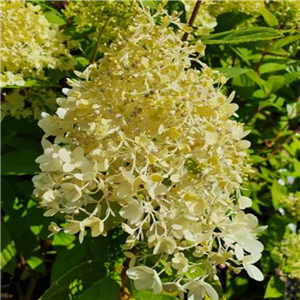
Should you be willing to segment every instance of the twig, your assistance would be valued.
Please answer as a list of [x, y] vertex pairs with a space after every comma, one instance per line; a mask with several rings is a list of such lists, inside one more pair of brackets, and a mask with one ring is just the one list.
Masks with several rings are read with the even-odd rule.
[[289, 135], [274, 149], [265, 159], [266, 160], [267, 160], [274, 155], [280, 150], [281, 150], [285, 143], [289, 141], [295, 133], [299, 133], [300, 131], [300, 127], [299, 127], [295, 130]]
[[[264, 157], [263, 161], [255, 163], [254, 165], [258, 165], [263, 162], [265, 162], [271, 158], [273, 156], [279, 151], [283, 148], [284, 144], [285, 144], [292, 138], [295, 133], [300, 133], [300, 127], [296, 128], [291, 134], [284, 138], [284, 140], [276, 146], [274, 150], [265, 157]], [[259, 155], [262, 151], [261, 151], [257, 154]]]
[[[128, 270], [129, 266], [130, 258], [126, 258], [126, 259], [123, 264], [123, 267], [121, 273], [121, 287], [119, 296], [119, 300], [121, 300], [130, 299], [130, 295], [126, 292], [126, 284], [127, 278], [126, 271]], [[125, 298], [126, 297], [128, 298]]]
[[258, 73], [259, 75], [260, 73], [260, 71], [259, 70], [265, 58], [265, 57], [268, 53], [269, 48], [271, 44], [273, 41], [273, 39], [267, 41], [265, 49], [263, 50], [261, 58], [256, 67], [256, 69]]
[[235, 66], [236, 54], [233, 50], [232, 53], [232, 62], [231, 67], [234, 67]]
[[20, 286], [20, 282], [15, 282], [14, 285], [15, 283], [17, 294], [18, 300], [21, 300], [23, 298], [23, 294]]
[[34, 274], [33, 274], [30, 280], [28, 288], [25, 296], [23, 300], [31, 300], [32, 298], [33, 293], [36, 285], [37, 283], [37, 278], [35, 278]]
[[[191, 28], [192, 27], [195, 20], [201, 4], [202, 0], [197, 0], [197, 2], [196, 3], [190, 19], [188, 24]], [[188, 37], [189, 33], [187, 32], [185, 32], [182, 38], [182, 41], [186, 41]]]
[[[288, 117], [287, 123], [279, 130], [277, 134], [273, 139], [273, 140], [269, 142], [267, 140], [265, 143], [266, 146], [258, 152], [258, 155], [263, 152], [267, 149], [272, 147], [277, 141], [281, 136], [281, 133], [289, 127], [289, 121], [294, 113], [295, 107], [294, 107]], [[250, 118], [252, 119], [256, 114], [257, 113], [261, 110], [260, 107], [259, 107], [257, 112]], [[276, 101], [277, 99], [279, 97], [276, 97]], [[249, 123], [248, 121], [247, 124]]]
[[110, 17], [105, 23], [104, 25], [101, 29], [98, 36], [97, 42], [94, 48], [92, 56], [90, 60], [90, 62], [91, 64], [95, 62], [97, 54], [101, 39], [105, 29], [106, 28], [108, 24], [111, 19]]

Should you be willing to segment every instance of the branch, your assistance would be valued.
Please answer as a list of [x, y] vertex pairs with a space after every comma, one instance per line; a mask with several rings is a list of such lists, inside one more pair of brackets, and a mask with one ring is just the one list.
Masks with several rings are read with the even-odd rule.
[[[192, 27], [195, 20], [201, 4], [202, 0], [197, 0], [197, 2], [196, 3], [190, 19], [188, 24], [191, 28]], [[182, 41], [186, 41], [188, 37], [189, 33], [185, 32], [182, 38]]]
[[259, 75], [260, 75], [260, 74], [259, 70], [265, 58], [265, 57], [268, 53], [269, 48], [271, 44], [273, 41], [273, 39], [267, 41], [265, 49], [263, 50], [261, 58], [256, 67], [256, 70]]
[[[299, 127], [292, 131], [292, 133], [285, 137], [282, 142], [275, 146], [273, 151], [266, 156], [263, 161], [255, 163], [254, 165], [259, 165], [260, 163], [268, 161], [270, 158], [274, 156], [277, 152], [281, 150], [286, 143], [292, 138], [294, 134], [300, 133], [300, 127]], [[263, 151], [266, 147], [265, 148], [260, 151], [259, 151], [258, 155]]]
[[118, 300], [123, 300], [130, 299], [130, 295], [126, 292], [126, 287], [127, 275], [126, 273], [129, 267], [130, 258], [126, 258], [123, 264], [123, 267], [121, 273], [121, 287], [120, 291], [119, 298]]
[[94, 48], [92, 56], [90, 60], [90, 62], [91, 64], [95, 62], [97, 54], [101, 39], [106, 27], [107, 27], [108, 24], [111, 19], [110, 17], [105, 23], [101, 29], [98, 36], [97, 42]]
[[291, 134], [286, 137], [285, 138], [269, 155], [264, 159], [267, 160], [271, 157], [273, 156], [279, 151], [283, 148], [284, 144], [288, 142], [293, 136], [295, 133], [299, 133], [300, 131], [300, 127], [298, 127], [298, 128], [294, 130]]
[[37, 277], [36, 279], [34, 275], [32, 275], [30, 279], [29, 285], [25, 296], [24, 299], [24, 300], [28, 300], [32, 299], [33, 293], [37, 283]]

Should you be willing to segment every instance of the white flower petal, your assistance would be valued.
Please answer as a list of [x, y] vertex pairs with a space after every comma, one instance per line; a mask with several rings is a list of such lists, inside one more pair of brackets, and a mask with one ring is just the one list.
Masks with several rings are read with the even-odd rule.
[[144, 211], [142, 207], [140, 202], [136, 200], [130, 200], [130, 201], [126, 206], [122, 207], [122, 208], [119, 213], [123, 218], [128, 219], [130, 224], [134, 224], [141, 220], [141, 219], [143, 216]]
[[242, 209], [244, 209], [252, 206], [252, 200], [250, 198], [243, 196], [241, 196], [238, 200], [239, 204], [239, 208]]
[[250, 277], [258, 281], [262, 281], [264, 280], [264, 276], [260, 270], [255, 266], [250, 264], [244, 264], [244, 267]]
[[205, 290], [205, 291], [209, 297], [213, 300], [218, 300], [219, 298], [219, 297], [215, 289], [209, 284], [203, 281], [202, 280], [202, 284]]
[[127, 270], [127, 274], [130, 279], [134, 280], [134, 285], [137, 290], [148, 290], [152, 289], [156, 295], [162, 291], [162, 284], [160, 279], [156, 271], [155, 270], [145, 266], [137, 266], [139, 267], [134, 267]]
[[244, 252], [242, 247], [238, 244], [235, 244], [235, 254], [238, 260], [242, 260], [244, 256]]
[[245, 238], [241, 244], [241, 245], [247, 252], [252, 253], [258, 253], [262, 252], [264, 248], [263, 244], [254, 238], [252, 237], [248, 237], [250, 238]]
[[218, 139], [218, 137], [215, 133], [209, 132], [208, 131], [205, 135], [205, 140], [208, 145], [212, 145], [217, 143]]

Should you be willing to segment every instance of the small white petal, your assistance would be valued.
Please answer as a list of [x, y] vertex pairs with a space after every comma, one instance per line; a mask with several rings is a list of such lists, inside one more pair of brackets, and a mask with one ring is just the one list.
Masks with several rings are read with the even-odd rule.
[[205, 291], [209, 297], [213, 300], [218, 300], [219, 298], [218, 294], [217, 293], [213, 287], [209, 284], [203, 281], [202, 284], [205, 290]]
[[256, 266], [249, 264], [244, 264], [244, 267], [250, 277], [258, 281], [263, 281], [264, 279], [264, 277], [262, 273]]
[[235, 254], [238, 260], [242, 260], [244, 256], [244, 252], [242, 247], [238, 244], [236, 244], [235, 247]]
[[60, 108], [57, 109], [56, 114], [60, 117], [58, 118], [64, 119], [67, 113], [67, 110], [60, 107]]
[[239, 208], [242, 209], [244, 209], [252, 206], [252, 200], [250, 198], [243, 196], [241, 196], [238, 200], [239, 204]]
[[173, 174], [172, 176], [171, 174], [170, 180], [173, 182], [179, 182], [180, 180], [180, 175], [178, 174]]
[[208, 145], [212, 145], [217, 143], [218, 139], [218, 137], [215, 133], [209, 132], [208, 131], [205, 135], [205, 140]]
[[67, 163], [63, 164], [62, 169], [62, 170], [67, 173], [69, 172], [72, 172], [75, 168], [76, 167], [72, 164]]

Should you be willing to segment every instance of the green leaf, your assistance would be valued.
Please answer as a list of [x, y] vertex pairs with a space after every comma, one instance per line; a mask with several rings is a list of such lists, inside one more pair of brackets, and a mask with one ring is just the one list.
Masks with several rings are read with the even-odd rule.
[[275, 15], [271, 13], [268, 9], [264, 8], [265, 9], [261, 9], [260, 12], [262, 15], [267, 24], [272, 27], [275, 27], [279, 25], [278, 21]]
[[[30, 233], [26, 215], [27, 213], [27, 209], [23, 201], [18, 198], [17, 191], [17, 186], [13, 185], [15, 178], [8, 176], [9, 177], [2, 176], [1, 181], [1, 202], [2, 208], [7, 218], [6, 223], [7, 228], [18, 247], [18, 240], [25, 232]], [[26, 248], [30, 248], [28, 244]]]
[[[249, 97], [250, 94], [251, 96], [254, 92], [256, 88], [255, 84], [252, 79], [251, 79], [246, 75], [251, 72], [247, 72], [247, 73], [241, 75], [232, 79], [232, 84], [237, 93], [240, 97], [245, 97], [243, 98], [248, 99]], [[254, 102], [250, 102], [253, 103], [254, 105]]]
[[268, 79], [268, 80], [265, 85], [266, 89], [267, 92], [270, 93], [275, 92], [279, 89], [283, 87], [285, 83], [285, 80], [283, 76], [270, 76]]
[[30, 226], [30, 229], [32, 233], [36, 236], [41, 237], [43, 229], [44, 229], [44, 226], [42, 225], [34, 225]]
[[8, 177], [1, 176], [1, 202], [2, 208], [5, 212], [6, 215], [9, 215], [15, 211], [12, 206], [14, 201], [17, 196], [15, 188], [12, 184]]
[[255, 164], [265, 161], [265, 158], [261, 156], [257, 155], [251, 155], [251, 159], [253, 164]]
[[232, 30], [219, 33], [202, 36], [201, 39], [204, 44], [232, 44], [245, 43], [257, 41], [267, 40], [279, 38], [283, 36], [282, 33], [274, 29], [266, 27], [251, 27], [253, 28], [248, 28], [237, 30]]
[[269, 52], [271, 52], [275, 50], [279, 50], [279, 49], [296, 41], [300, 39], [300, 34], [296, 35], [294, 35], [282, 38], [273, 42], [270, 47], [268, 51]]
[[272, 185], [271, 191], [273, 207], [276, 209], [278, 209], [280, 206], [281, 200], [283, 197], [287, 197], [286, 188], [278, 183], [279, 182], [274, 182]]
[[[23, 199], [26, 199], [27, 202], [29, 198], [30, 200], [33, 190], [33, 186], [31, 178], [29, 178], [27, 177], [20, 180], [20, 182], [15, 182], [15, 184], [18, 188], [19, 193], [19, 197]], [[31, 199], [27, 204], [27, 208], [30, 208], [37, 207], [37, 203], [36, 201]], [[39, 208], [39, 213], [41, 213], [41, 211]]]
[[150, 7], [152, 9], [156, 9], [159, 3], [161, 3], [161, 0], [142, 0], [143, 5], [146, 7]]
[[279, 279], [278, 277], [272, 276], [269, 281], [265, 292], [264, 299], [277, 298], [284, 296], [285, 290], [285, 286], [284, 282]]
[[56, 24], [60, 26], [65, 25], [66, 23], [65, 19], [60, 14], [55, 11], [48, 11], [44, 12], [44, 15], [48, 21], [52, 24]]
[[[290, 154], [291, 155], [297, 158], [300, 153], [300, 140], [296, 136], [292, 138], [292, 142], [289, 144], [285, 144], [284, 147]], [[298, 164], [295, 164], [294, 168], [296, 172], [296, 169], [299, 171], [295, 174], [300, 174], [299, 169], [297, 169], [297, 165], [299, 165], [300, 164], [298, 161]]]
[[266, 87], [265, 86], [265, 81], [262, 79], [260, 77], [254, 70], [250, 70], [249, 72], [245, 74], [245, 75], [258, 85], [262, 88]]
[[13, 276], [16, 262], [16, 249], [14, 241], [13, 241], [5, 223], [1, 223], [1, 270], [2, 270], [11, 274]]
[[260, 73], [261, 74], [270, 73], [280, 71], [285, 69], [286, 67], [286, 65], [285, 64], [273, 63], [266, 63], [262, 65], [261, 65], [259, 69]]
[[108, 255], [113, 254], [111, 253], [110, 252], [110, 243], [113, 243], [111, 234], [110, 235], [105, 237], [103, 236], [94, 237], [88, 236], [86, 237], [85, 241], [87, 244], [87, 246], [90, 251], [93, 258], [99, 261], [103, 261], [104, 262], [108, 260]]
[[89, 60], [84, 57], [76, 57], [76, 60], [80, 66], [84, 68], [88, 66], [89, 64]]
[[232, 297], [230, 296], [234, 296], [237, 297], [241, 295], [247, 290], [249, 283], [247, 278], [239, 277], [241, 276], [232, 277], [228, 274], [227, 282], [228, 288], [225, 295], [227, 300], [228, 299]]
[[41, 300], [63, 300], [70, 299], [74, 300], [76, 299], [99, 279], [106, 276], [106, 272], [103, 266], [103, 264], [96, 261], [87, 261], [75, 267], [68, 272], [63, 276], [53, 283], [40, 299]]
[[[48, 81], [39, 80], [35, 79], [27, 79], [26, 78], [25, 83], [22, 87], [22, 88], [35, 87], [59, 87], [57, 88], [61, 87], [54, 82], [53, 83]], [[19, 89], [20, 87], [21, 86], [12, 85], [8, 85], [4, 87], [10, 89]], [[50, 72], [49, 70], [48, 72]]]
[[92, 256], [89, 250], [87, 243], [86, 242], [81, 245], [77, 244], [75, 246], [67, 248], [62, 249], [58, 254], [53, 264], [51, 276], [51, 282], [54, 282], [73, 268], [79, 265], [80, 263], [88, 261], [92, 259]]
[[151, 291], [134, 291], [133, 295], [136, 300], [179, 300], [177, 299], [179, 298], [170, 296], [164, 295], [153, 295], [155, 294]]
[[181, 1], [168, 1], [167, 6], [166, 4], [165, 8], [168, 12], [170, 16], [174, 10], [181, 13], [180, 17], [180, 21], [183, 23], [185, 23], [187, 22], [185, 10], [185, 6], [183, 2]]
[[286, 225], [290, 223], [290, 221], [286, 216], [282, 216], [278, 214], [275, 214], [269, 218], [267, 222], [268, 228], [263, 232], [262, 233], [260, 237], [260, 241], [264, 244], [265, 247], [265, 251], [271, 251], [275, 248], [273, 247], [279, 246], [284, 236], [286, 229]]
[[63, 232], [60, 232], [56, 234], [55, 233], [52, 244], [54, 246], [65, 246], [65, 247], [70, 245], [71, 243], [75, 241], [76, 237], [73, 235], [67, 234]]
[[251, 64], [249, 60], [250, 54], [251, 56], [251, 51], [248, 50], [250, 49], [245, 48], [230, 46], [229, 46], [231, 50], [237, 54], [248, 66], [251, 66]]
[[219, 71], [223, 74], [228, 78], [233, 78], [241, 75], [242, 74], [246, 73], [250, 70], [244, 68], [232, 67], [224, 67], [222, 68], [217, 68], [215, 69]]
[[289, 85], [290, 84], [294, 81], [296, 80], [300, 80], [300, 71], [296, 71], [296, 72], [289, 73], [284, 75], [285, 84]]
[[233, 29], [234, 28], [239, 24], [250, 18], [250, 16], [242, 12], [237, 11], [231, 12], [233, 11], [229, 12], [223, 13], [217, 17], [217, 27], [216, 27], [214, 32], [222, 32]]
[[[27, 208], [27, 212], [26, 217], [27, 223], [31, 231], [34, 235], [40, 237], [38, 238], [46, 239], [49, 234], [48, 226], [49, 226], [51, 220], [49, 218], [45, 218], [43, 215], [43, 211], [39, 206], [38, 208], [38, 203], [35, 201], [30, 199], [28, 202]], [[32, 188], [32, 184], [31, 182], [31, 186]]]
[[35, 140], [31, 139], [30, 143], [28, 143], [28, 137], [26, 137], [18, 135], [12, 135], [14, 136], [10, 136], [5, 142], [5, 144], [9, 145], [9, 146], [21, 151], [27, 150], [28, 151], [36, 151], [37, 149], [41, 149], [40, 141]]
[[[39, 240], [36, 237], [30, 230], [28, 226], [28, 224], [24, 223], [26, 224], [23, 224], [25, 231], [18, 239], [15, 239], [16, 246], [18, 253], [22, 253], [25, 259], [26, 259], [30, 258], [33, 254], [38, 255], [39, 255], [40, 249], [41, 248]], [[14, 219], [12, 219], [12, 223], [16, 223], [13, 221], [17, 221]]]
[[90, 299], [97, 300], [117, 300], [120, 292], [120, 288], [119, 284], [116, 283], [116, 281], [109, 277], [105, 277], [95, 283], [80, 295], [76, 300], [92, 300]]
[[31, 175], [36, 173], [40, 170], [39, 169], [38, 165], [35, 163], [35, 159], [41, 154], [37, 151], [33, 151], [26, 150], [22, 151], [14, 151], [8, 152], [3, 154], [1, 158], [2, 162], [1, 169], [2, 175]]
[[34, 140], [38, 137], [39, 140], [42, 136], [44, 132], [37, 126], [37, 122], [27, 119], [23, 119], [17, 120], [12, 117], [8, 116], [4, 118], [4, 119], [1, 123], [2, 138], [3, 136], [4, 135], [13, 136], [15, 135], [22, 136], [26, 135], [26, 137], [29, 137]]
[[46, 272], [45, 266], [43, 260], [36, 256], [32, 256], [26, 260], [30, 268], [35, 271], [41, 273], [45, 274]]

